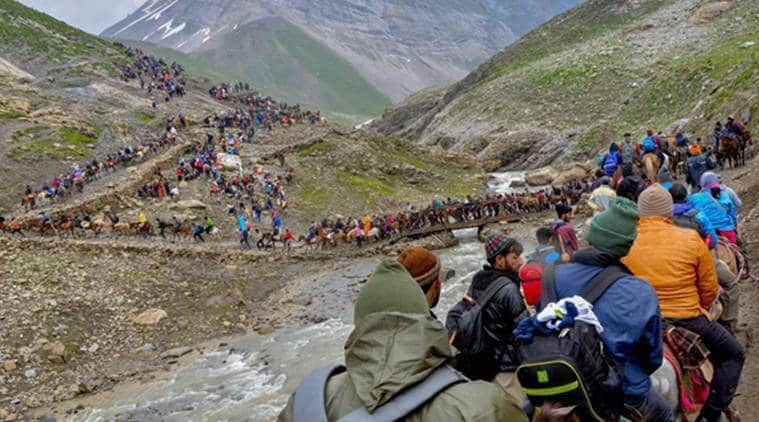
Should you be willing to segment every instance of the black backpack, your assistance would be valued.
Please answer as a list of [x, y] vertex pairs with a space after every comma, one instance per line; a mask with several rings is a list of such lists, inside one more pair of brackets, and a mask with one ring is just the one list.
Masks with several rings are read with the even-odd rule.
[[[604, 351], [603, 344], [594, 326], [581, 321], [575, 321], [574, 326], [548, 335], [535, 334], [531, 342], [522, 342], [519, 347], [521, 365], [517, 368], [516, 375], [520, 385], [534, 407], [539, 407], [545, 402], [551, 402], [567, 406], [577, 405], [577, 412], [581, 420], [618, 420], [624, 408], [623, 375], [623, 368], [616, 368]], [[627, 274], [620, 266], [610, 266], [602, 271], [588, 283], [579, 295], [590, 303], [595, 302], [616, 281]], [[541, 306], [557, 301], [555, 285], [555, 266], [551, 266], [544, 274], [540, 302]]]
[[487, 339], [488, 335], [483, 320], [483, 311], [499, 291], [511, 282], [505, 278], [497, 278], [492, 283], [476, 301], [467, 295], [454, 306], [448, 313], [446, 319], [446, 327], [450, 336], [450, 344], [456, 347], [460, 353], [457, 357], [456, 368], [464, 373], [469, 377], [475, 379], [491, 379], [497, 371], [496, 364], [491, 347]]

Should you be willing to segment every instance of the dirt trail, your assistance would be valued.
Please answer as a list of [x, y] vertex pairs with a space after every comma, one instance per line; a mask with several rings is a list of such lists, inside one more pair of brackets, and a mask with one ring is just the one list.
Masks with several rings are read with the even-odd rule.
[[[737, 337], [744, 346], [746, 354], [746, 360], [734, 404], [741, 413], [743, 420], [751, 421], [757, 419], [759, 412], [756, 408], [756, 400], [759, 395], [759, 349], [756, 342], [759, 337], [759, 278], [755, 281], [741, 281], [741, 298], [740, 321]], [[739, 225], [740, 235], [748, 251], [751, 255], [751, 267], [755, 276], [759, 275], [759, 220], [755, 217], [759, 212], [759, 180], [756, 176], [756, 170], [759, 166], [759, 157], [755, 157], [744, 167], [722, 173], [723, 180], [739, 194], [744, 203], [743, 207], [739, 210], [741, 217]]]

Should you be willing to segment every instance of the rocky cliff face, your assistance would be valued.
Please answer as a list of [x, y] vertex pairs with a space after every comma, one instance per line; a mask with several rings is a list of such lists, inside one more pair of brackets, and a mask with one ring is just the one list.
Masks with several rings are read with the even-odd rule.
[[[472, 0], [416, 1], [394, 0], [381, 1], [347, 0], [150, 0], [137, 11], [104, 32], [104, 36], [146, 41], [188, 52], [195, 52], [218, 59], [223, 67], [227, 61], [233, 61], [240, 56], [227, 50], [230, 38], [246, 38], [246, 33], [268, 44], [278, 44], [284, 47], [279, 52], [283, 61], [293, 58], [296, 65], [303, 65], [298, 49], [307, 47], [310, 38], [326, 47], [333, 56], [343, 60], [374, 88], [390, 99], [396, 101], [427, 86], [459, 79], [483, 60], [538, 24], [580, 2], [582, 0]], [[297, 29], [284, 38], [271, 38], [261, 31], [268, 32], [273, 19], [280, 19]], [[273, 68], [267, 65], [253, 70], [264, 74]], [[253, 46], [247, 53], [254, 55], [260, 50]], [[271, 51], [271, 45], [260, 45], [264, 51]], [[265, 61], [275, 61], [280, 58], [267, 57]], [[319, 80], [321, 75], [310, 74]]]
[[551, 20], [500, 52], [456, 84], [424, 91], [389, 110], [372, 125], [379, 132], [407, 137], [423, 143], [472, 152], [495, 167], [538, 167], [559, 160], [590, 158], [628, 130], [638, 138], [650, 127], [670, 133], [680, 126], [694, 138], [708, 139], [712, 124], [729, 114], [748, 115], [759, 106], [757, 77], [759, 66], [759, 8], [754, 0], [722, 1], [688, 0], [590, 0], [576, 8]]

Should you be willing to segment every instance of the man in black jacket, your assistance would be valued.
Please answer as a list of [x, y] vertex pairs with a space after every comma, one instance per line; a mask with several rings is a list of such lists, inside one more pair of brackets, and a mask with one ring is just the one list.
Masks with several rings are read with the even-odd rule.
[[460, 362], [459, 369], [472, 379], [493, 380], [520, 403], [527, 400], [517, 382], [514, 373], [519, 363], [513, 338], [513, 332], [519, 322], [527, 316], [525, 304], [520, 292], [518, 270], [524, 263], [522, 258], [523, 246], [515, 239], [500, 234], [491, 237], [486, 244], [486, 253], [488, 264], [474, 276], [467, 293], [470, 298], [476, 301], [484, 294], [493, 283], [501, 285], [494, 297], [483, 309], [483, 325], [485, 333], [486, 352], [480, 356], [472, 357], [468, 356]]

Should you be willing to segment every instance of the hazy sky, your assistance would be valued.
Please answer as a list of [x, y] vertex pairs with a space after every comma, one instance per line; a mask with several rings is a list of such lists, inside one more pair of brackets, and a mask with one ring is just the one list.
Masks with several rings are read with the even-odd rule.
[[122, 19], [142, 5], [146, 0], [18, 0], [23, 4], [48, 14], [71, 25], [97, 35], [108, 27]]

